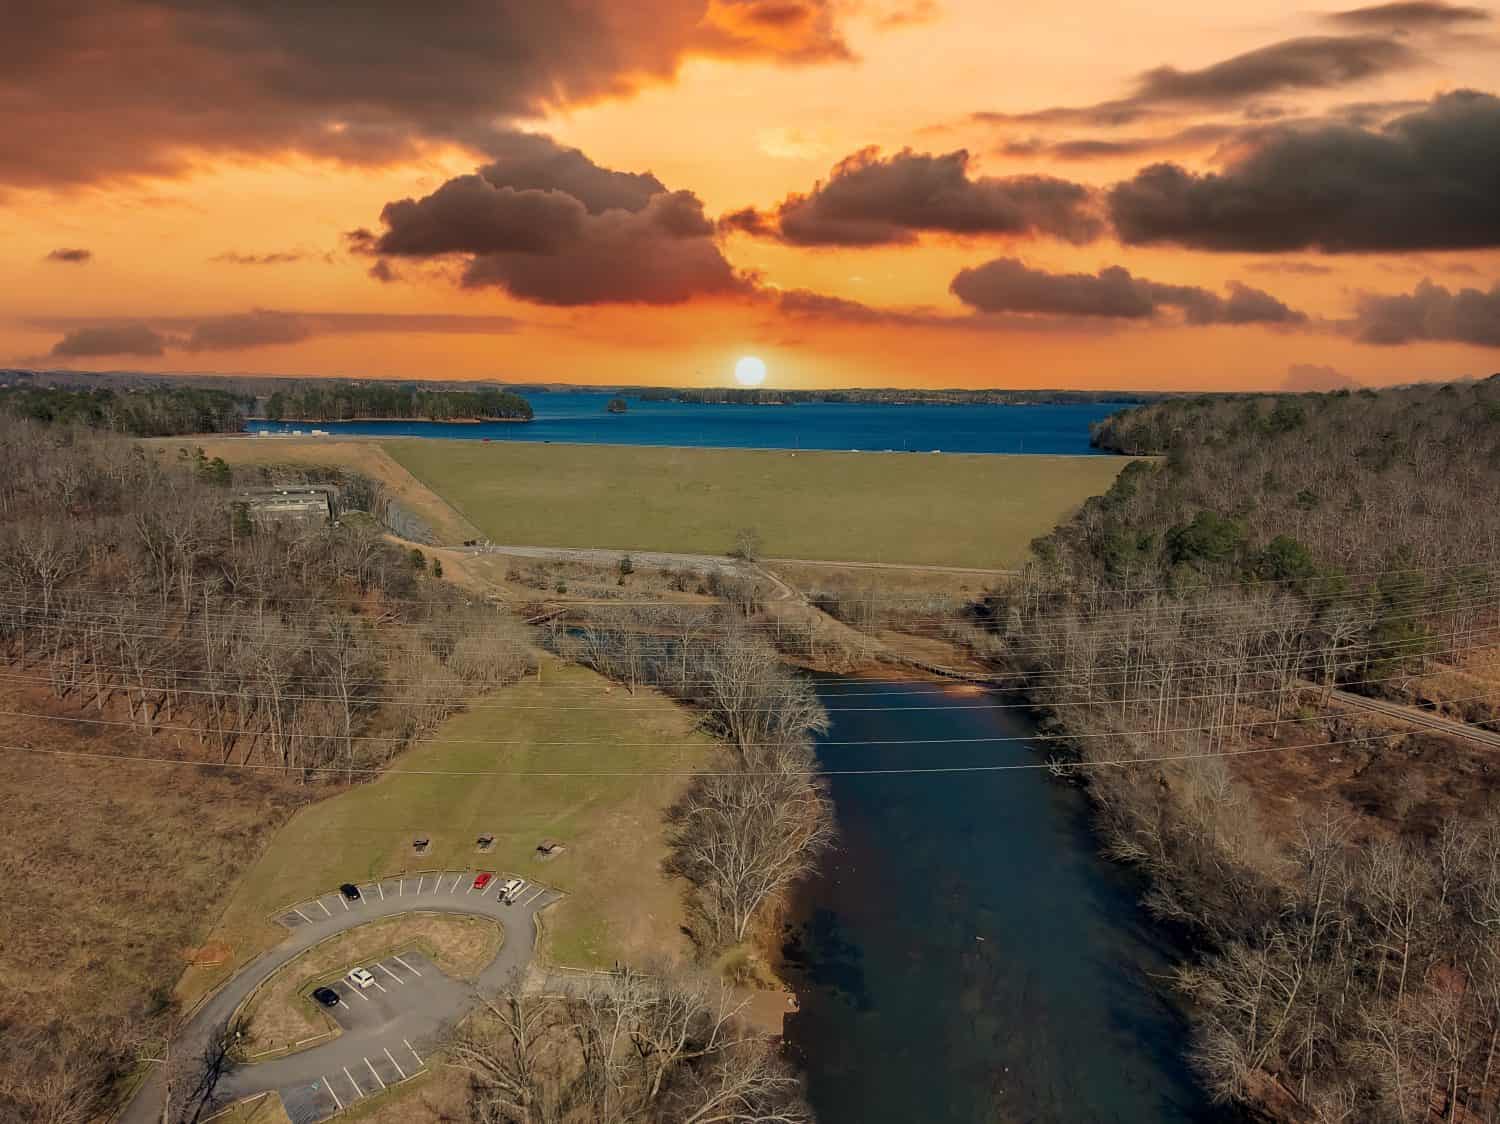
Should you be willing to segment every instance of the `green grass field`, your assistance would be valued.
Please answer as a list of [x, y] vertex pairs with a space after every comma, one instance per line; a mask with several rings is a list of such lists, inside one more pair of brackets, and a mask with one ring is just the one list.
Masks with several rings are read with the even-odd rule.
[[725, 554], [742, 527], [759, 530], [767, 557], [1006, 568], [1023, 562], [1030, 540], [1050, 530], [1088, 497], [1106, 491], [1128, 459], [1109, 457], [892, 454], [570, 445], [406, 439], [383, 444], [395, 459], [496, 543]]
[[[663, 876], [661, 814], [687, 780], [660, 776], [545, 777], [401, 775], [398, 771], [302, 809], [281, 830], [235, 890], [214, 936], [234, 948], [229, 964], [189, 969], [180, 991], [190, 1001], [285, 934], [267, 919], [271, 912], [341, 884], [408, 870], [471, 868], [513, 872], [559, 887], [569, 895], [545, 914], [545, 954], [557, 964], [595, 966], [672, 951], [682, 918], [680, 887]], [[713, 743], [692, 730], [692, 716], [646, 691], [633, 696], [584, 669], [562, 665], [545, 659], [542, 679], [503, 689], [445, 724], [433, 738], [395, 760], [393, 770], [613, 772], [692, 772], [710, 758]], [[565, 843], [567, 852], [546, 862], [536, 860], [533, 848], [548, 837]], [[495, 850], [480, 856], [473, 845], [479, 833], [495, 834]], [[414, 836], [430, 837], [429, 853], [416, 857], [410, 845]]]

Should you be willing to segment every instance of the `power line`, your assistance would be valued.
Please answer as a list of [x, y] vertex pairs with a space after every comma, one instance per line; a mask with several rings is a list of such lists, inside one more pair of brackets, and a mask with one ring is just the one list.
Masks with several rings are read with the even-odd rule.
[[[956, 774], [1065, 769], [1119, 768], [1191, 760], [1236, 757], [1303, 750], [1317, 750], [1341, 745], [1368, 744], [1375, 738], [1359, 737], [1302, 745], [1257, 747], [1098, 761], [1030, 762], [983, 765], [847, 769], [684, 771], [635, 770], [601, 771], [387, 769], [330, 765], [324, 768], [332, 773], [384, 776], [421, 776], [543, 778], [587, 777], [592, 778], [647, 777], [693, 778], [703, 776], [808, 776], [813, 777]], [[221, 769], [307, 772], [306, 767], [268, 763], [218, 763], [169, 758], [118, 755], [51, 748], [0, 744], [0, 750], [112, 762]]]

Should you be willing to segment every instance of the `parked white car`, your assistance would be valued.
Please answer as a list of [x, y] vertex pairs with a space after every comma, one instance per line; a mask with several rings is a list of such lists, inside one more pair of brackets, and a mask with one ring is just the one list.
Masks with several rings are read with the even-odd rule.
[[362, 990], [367, 989], [375, 983], [375, 978], [369, 970], [364, 968], [355, 968], [349, 972], [347, 978], [350, 983]]
[[503, 882], [499, 891], [499, 900], [506, 904], [514, 904], [527, 887], [523, 879], [511, 878]]

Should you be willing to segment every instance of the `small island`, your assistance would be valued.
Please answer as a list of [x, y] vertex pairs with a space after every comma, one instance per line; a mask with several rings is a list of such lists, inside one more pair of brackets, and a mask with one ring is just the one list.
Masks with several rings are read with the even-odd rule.
[[628, 408], [626, 400], [622, 397], [616, 396], [609, 401], [606, 407], [607, 412], [613, 414], [623, 414], [627, 412]]

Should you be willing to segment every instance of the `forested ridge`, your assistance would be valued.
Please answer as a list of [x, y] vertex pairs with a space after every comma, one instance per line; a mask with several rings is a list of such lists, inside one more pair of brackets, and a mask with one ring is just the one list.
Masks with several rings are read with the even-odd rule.
[[[284, 816], [291, 788], [343, 781], [386, 760], [479, 692], [523, 675], [530, 662], [527, 630], [495, 609], [476, 606], [457, 589], [431, 577], [421, 554], [390, 545], [371, 528], [327, 524], [311, 527], [252, 521], [201, 458], [157, 459], [139, 445], [106, 433], [0, 417], [0, 455], [9, 468], [0, 480], [0, 666], [9, 695], [60, 719], [32, 727], [40, 736], [7, 748], [6, 767], [21, 770], [77, 727], [94, 731], [88, 757], [141, 754], [246, 768], [173, 771], [159, 778], [161, 807], [196, 801], [205, 818], [242, 816], [235, 802], [256, 802]], [[138, 992], [117, 1010], [19, 989], [0, 989], [0, 1120], [85, 1120], [103, 1110], [113, 1083], [156, 1049], [173, 1015], [169, 989], [183, 965], [175, 950], [144, 936], [112, 945], [142, 974]], [[69, 956], [127, 930], [132, 911], [122, 905], [102, 932], [79, 931], [77, 918], [18, 912], [5, 918], [0, 945], [23, 966], [28, 957]], [[117, 897], [152, 874], [123, 856], [111, 881]], [[119, 814], [110, 773], [99, 773], [94, 814], [107, 819]], [[14, 903], [35, 883], [17, 879], [10, 892]], [[40, 853], [27, 862], [56, 865], [66, 858]]]
[[489, 388], [470, 391], [429, 389], [413, 384], [353, 384], [332, 382], [295, 384], [291, 389], [275, 389], [266, 399], [261, 412], [267, 420], [332, 421], [363, 419], [475, 420], [531, 420], [533, 413], [528, 401], [512, 392]]
[[82, 389], [23, 386], [0, 387], [0, 409], [14, 416], [48, 424], [79, 425], [135, 436], [166, 436], [196, 433], [239, 432], [251, 398], [229, 391], [178, 384], [141, 386], [121, 389], [103, 388]]
[[[1190, 935], [1197, 954], [1180, 968], [1177, 983], [1191, 1001], [1195, 1066], [1213, 1094], [1279, 1120], [1342, 1121], [1494, 1120], [1500, 1117], [1500, 793], [1490, 751], [1460, 739], [1373, 725], [1335, 703], [1333, 688], [1423, 702], [1497, 729], [1494, 651], [1500, 633], [1500, 378], [1483, 382], [1374, 392], [1167, 401], [1118, 414], [1097, 428], [1096, 444], [1160, 457], [1130, 464], [1111, 490], [1035, 546], [1026, 580], [985, 606], [992, 651], [1019, 671], [1061, 745], [1058, 771], [1087, 779], [1109, 853], [1148, 871], [1150, 910]], [[1096, 766], [1137, 759], [1135, 768]]]

